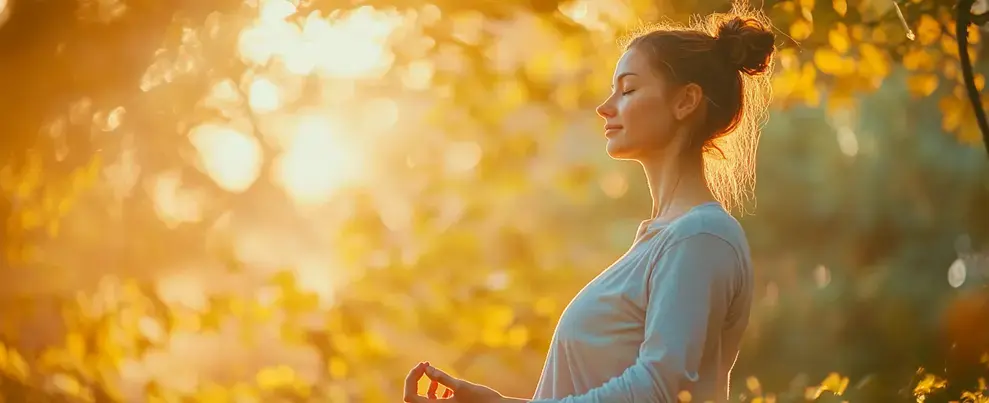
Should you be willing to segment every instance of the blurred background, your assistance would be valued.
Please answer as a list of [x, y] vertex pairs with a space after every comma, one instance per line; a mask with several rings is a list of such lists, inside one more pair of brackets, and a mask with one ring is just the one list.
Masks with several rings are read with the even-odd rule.
[[[0, 249], [0, 402], [397, 402], [407, 369], [422, 360], [512, 396], [532, 396], [557, 317], [576, 291], [628, 249], [639, 221], [648, 218], [651, 201], [639, 166], [608, 159], [594, 108], [608, 93], [620, 37], [648, 22], [729, 10], [727, 0], [0, 0]], [[758, 4], [775, 22], [779, 44], [773, 107], [759, 153], [757, 200], [740, 219], [748, 233], [757, 272], [756, 305], [733, 377], [733, 399], [756, 402], [989, 401], [984, 379], [989, 371], [989, 160], [962, 87], [951, 0], [767, 0]], [[980, 91], [988, 52], [973, 25], [969, 38]]]

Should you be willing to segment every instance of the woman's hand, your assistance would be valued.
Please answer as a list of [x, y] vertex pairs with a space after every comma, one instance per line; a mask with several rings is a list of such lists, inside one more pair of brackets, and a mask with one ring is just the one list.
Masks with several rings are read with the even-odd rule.
[[[408, 403], [428, 403], [434, 400], [444, 400], [448, 403], [501, 403], [517, 400], [504, 398], [500, 393], [488, 387], [452, 377], [439, 369], [431, 366], [426, 362], [422, 362], [412, 369], [406, 378], [404, 396], [404, 401]], [[418, 382], [424, 374], [431, 380], [426, 396], [418, 396]], [[439, 385], [444, 385], [447, 389], [439, 399], [436, 394]]]

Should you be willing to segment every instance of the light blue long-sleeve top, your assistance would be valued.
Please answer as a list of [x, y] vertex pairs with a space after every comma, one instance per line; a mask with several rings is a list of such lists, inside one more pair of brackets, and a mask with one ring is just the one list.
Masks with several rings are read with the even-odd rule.
[[727, 401], [730, 371], [736, 359], [742, 334], [747, 326], [753, 291], [753, 274], [749, 249], [743, 230], [737, 221], [715, 201], [697, 206], [670, 222], [643, 222], [630, 250], [583, 288], [566, 307], [556, 329], [532, 403], [568, 403], [677, 402], [681, 391], [690, 392], [692, 402]]

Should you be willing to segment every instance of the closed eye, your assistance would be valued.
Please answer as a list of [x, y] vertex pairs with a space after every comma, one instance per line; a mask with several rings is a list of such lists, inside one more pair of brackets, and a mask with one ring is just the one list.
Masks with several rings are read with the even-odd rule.
[[634, 92], [635, 90], [633, 89], [629, 89], [631, 90], [627, 90], [621, 93], [621, 95], [628, 95]]

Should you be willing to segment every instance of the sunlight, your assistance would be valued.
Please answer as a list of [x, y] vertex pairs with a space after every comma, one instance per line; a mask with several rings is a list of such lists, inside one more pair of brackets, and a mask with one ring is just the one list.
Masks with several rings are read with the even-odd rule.
[[279, 157], [275, 171], [275, 181], [281, 183], [286, 192], [297, 202], [303, 204], [316, 204], [327, 201], [336, 189], [356, 181], [362, 176], [363, 160], [358, 150], [354, 147], [352, 142], [345, 141], [344, 134], [336, 122], [326, 117], [312, 115], [301, 118], [285, 153]]
[[202, 211], [198, 198], [188, 190], [182, 189], [180, 172], [174, 171], [159, 175], [153, 182], [148, 192], [153, 202], [155, 212], [160, 220], [169, 228], [173, 228], [182, 223], [197, 222], [202, 218]]
[[280, 91], [278, 86], [270, 80], [263, 78], [257, 78], [252, 83], [249, 90], [249, 103], [252, 110], [261, 113], [270, 112], [276, 110], [280, 107], [281, 103]]
[[263, 152], [259, 141], [255, 138], [228, 127], [212, 124], [203, 124], [191, 130], [189, 137], [194, 147], [198, 150], [202, 167], [209, 176], [223, 189], [235, 193], [243, 192], [252, 185], [260, 174]]
[[315, 51], [310, 54], [317, 58], [315, 62], [319, 71], [326, 75], [334, 77], [365, 78], [380, 77], [390, 68], [394, 60], [394, 54], [386, 47], [388, 38], [401, 22], [401, 17], [394, 13], [379, 12], [370, 7], [361, 7], [349, 13], [346, 17], [332, 22], [310, 16], [303, 27], [303, 38], [315, 44]]
[[159, 279], [156, 283], [156, 292], [161, 300], [172, 307], [183, 307], [198, 312], [205, 312], [210, 308], [203, 277], [199, 275], [193, 270], [181, 271], [172, 273]]
[[859, 143], [856, 135], [850, 127], [846, 126], [842, 126], [836, 131], [839, 148], [842, 153], [848, 156], [853, 157], [857, 155], [859, 151]]
[[326, 76], [348, 78], [375, 78], [381, 76], [390, 69], [395, 56], [387, 47], [387, 39], [402, 21], [401, 16], [394, 12], [388, 13], [377, 11], [370, 7], [360, 7], [340, 18], [326, 19], [317, 12], [310, 13], [304, 20], [301, 27], [284, 19], [296, 12], [295, 6], [284, 0], [263, 2], [258, 22], [242, 31], [238, 41], [238, 51], [244, 60], [257, 65], [263, 65], [276, 56], [290, 73], [306, 76], [315, 69]]
[[286, 0], [265, 0], [259, 3], [259, 20], [265, 23], [277, 23], [283, 21], [297, 11], [296, 7], [293, 3]]
[[947, 275], [949, 285], [954, 288], [960, 288], [964, 283], [967, 276], [967, 268], [965, 262], [962, 258], [957, 258], [950, 266]]
[[330, 266], [318, 260], [310, 259], [302, 261], [296, 266], [295, 271], [300, 290], [310, 291], [318, 297], [320, 307], [324, 309], [330, 308], [334, 300], [335, 286], [337, 282], [334, 277], [334, 273]]

